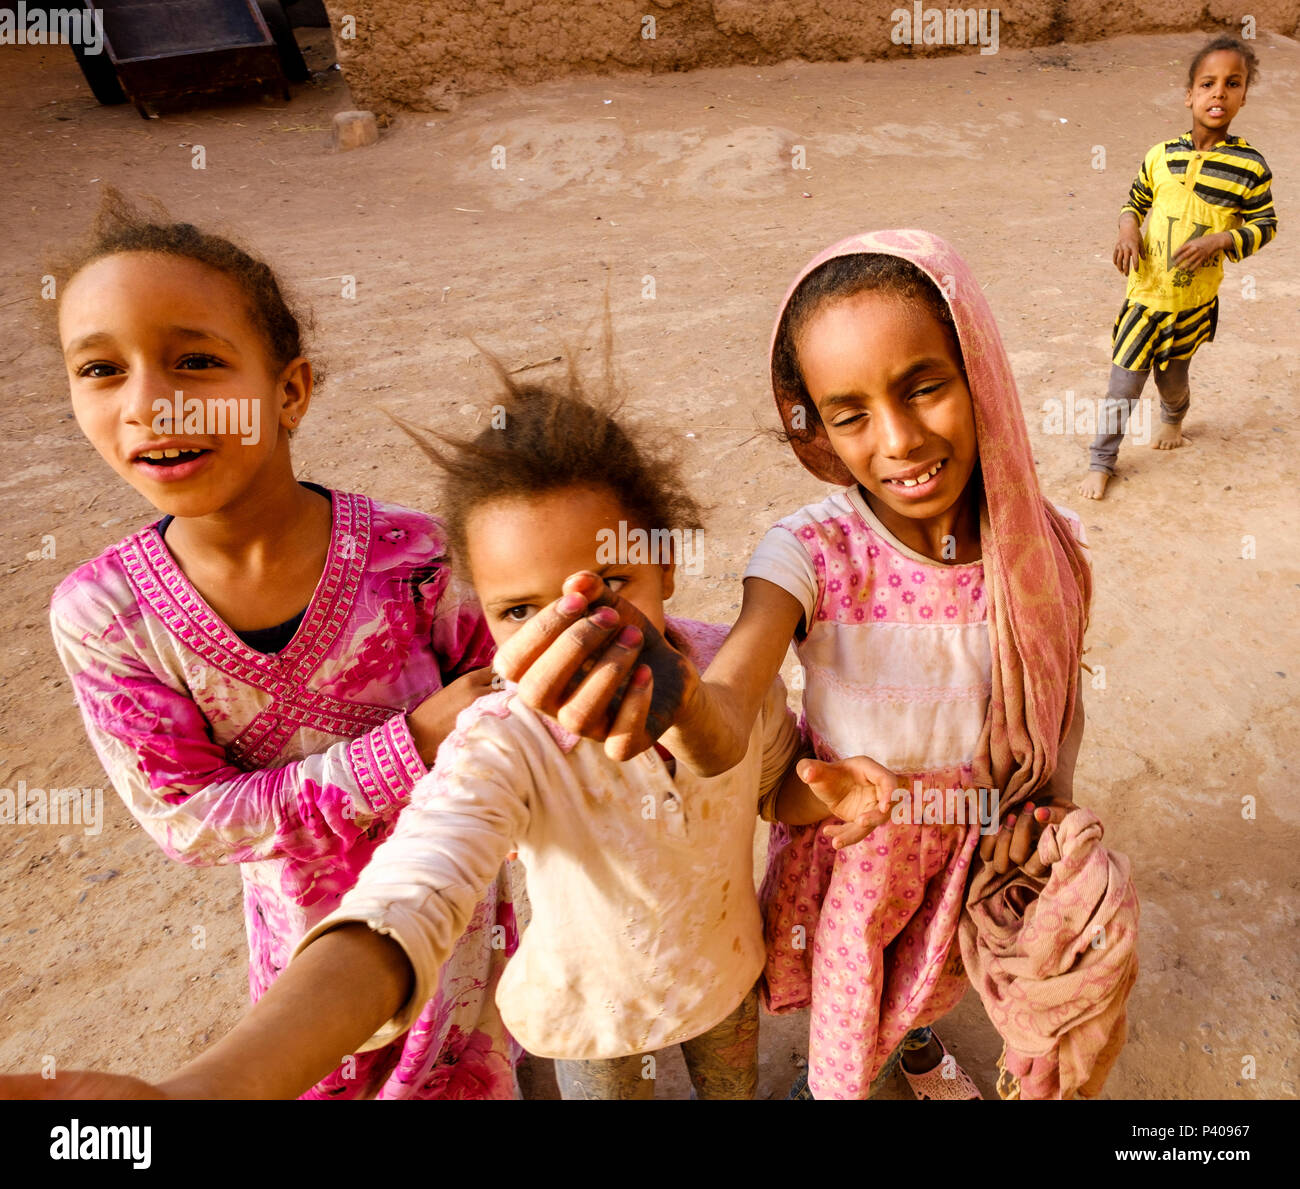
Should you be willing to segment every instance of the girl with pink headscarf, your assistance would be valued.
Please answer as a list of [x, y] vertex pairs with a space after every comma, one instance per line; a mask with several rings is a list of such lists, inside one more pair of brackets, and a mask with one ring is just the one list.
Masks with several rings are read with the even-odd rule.
[[[965, 964], [1008, 1042], [1000, 1090], [1046, 1096], [1098, 1090], [1123, 1038], [1123, 1005], [1135, 974], [1136, 905], [1124, 858], [1101, 851], [1094, 815], [1072, 812], [1072, 778], [1083, 726], [1078, 676], [1090, 594], [1090, 574], [1079, 520], [1048, 502], [1039, 490], [1015, 385], [990, 309], [968, 268], [947, 243], [922, 231], [894, 231], [850, 238], [823, 252], [803, 270], [784, 301], [773, 337], [771, 379], [786, 435], [802, 465], [838, 490], [780, 522], [761, 542], [746, 572], [746, 606], [732, 635], [733, 656], [767, 634], [792, 633], [806, 676], [804, 720], [816, 758], [799, 772], [838, 818], [869, 810], [847, 828], [806, 826], [777, 826], [764, 893], [769, 948], [765, 998], [772, 1011], [811, 1007], [809, 1087], [815, 1097], [862, 1098], [901, 1043], [904, 1072], [919, 1098], [977, 1097], [979, 1093], [924, 1026], [944, 1016], [965, 992]], [[888, 821], [860, 791], [864, 754], [898, 775]], [[1059, 1035], [1083, 1028], [1094, 1041], [1061, 1085]], [[1085, 875], [1056, 879], [1052, 847], [1065, 845]], [[737, 688], [721, 654], [707, 681]], [[1107, 953], [1087, 946], [1108, 923]], [[1058, 1011], [1066, 982], [1077, 1016]]]

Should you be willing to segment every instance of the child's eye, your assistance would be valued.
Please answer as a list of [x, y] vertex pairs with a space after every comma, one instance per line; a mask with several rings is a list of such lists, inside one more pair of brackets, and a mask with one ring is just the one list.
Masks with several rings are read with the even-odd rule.
[[501, 618], [511, 623], [524, 623], [537, 611], [533, 605], [522, 604], [507, 608], [501, 614]]
[[941, 382], [915, 391], [910, 395], [913, 397], [919, 397], [928, 395], [937, 392], [944, 386]]
[[845, 428], [859, 421], [867, 415], [863, 413], [857, 413], [848, 416], [836, 421], [832, 422], [833, 427], [839, 429]]
[[616, 593], [624, 587], [630, 580], [629, 578], [620, 576], [605, 576], [602, 580], [612, 593]]
[[122, 369], [113, 364], [102, 361], [94, 361], [81, 366], [75, 373], [79, 378], [105, 378], [111, 375], [120, 373]]
[[194, 354], [185, 356], [176, 365], [178, 370], [205, 370], [211, 367], [221, 367], [225, 366], [221, 360], [211, 355]]

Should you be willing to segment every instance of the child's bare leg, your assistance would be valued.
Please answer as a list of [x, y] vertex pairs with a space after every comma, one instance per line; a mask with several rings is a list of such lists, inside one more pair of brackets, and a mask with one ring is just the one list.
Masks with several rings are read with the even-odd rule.
[[697, 1037], [682, 1043], [681, 1048], [696, 1095], [702, 1100], [752, 1100], [757, 1089], [759, 1012], [757, 991], [752, 989], [736, 1010], [718, 1025]]
[[1190, 391], [1188, 375], [1190, 359], [1170, 361], [1165, 368], [1156, 370], [1156, 385], [1160, 396], [1161, 414], [1160, 423], [1153, 434], [1151, 447], [1158, 450], [1172, 450], [1187, 444], [1188, 440], [1181, 432], [1181, 424], [1190, 405]]
[[1090, 448], [1090, 469], [1078, 486], [1078, 493], [1088, 499], [1101, 499], [1114, 472], [1119, 447], [1124, 435], [1130, 414], [1140, 396], [1148, 375], [1148, 370], [1130, 370], [1112, 364], [1107, 394], [1102, 402], [1097, 434]]
[[621, 1058], [588, 1060], [556, 1060], [554, 1064], [557, 1083], [563, 1100], [635, 1100], [654, 1099], [653, 1056], [632, 1055]]

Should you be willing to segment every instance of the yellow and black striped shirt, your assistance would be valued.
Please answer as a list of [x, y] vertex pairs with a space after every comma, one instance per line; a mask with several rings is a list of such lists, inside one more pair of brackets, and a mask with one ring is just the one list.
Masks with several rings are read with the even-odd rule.
[[[1239, 261], [1260, 249], [1276, 235], [1277, 223], [1271, 191], [1272, 174], [1262, 154], [1240, 137], [1229, 134], [1223, 142], [1199, 154], [1203, 160], [1192, 191], [1206, 203], [1234, 211], [1243, 221], [1242, 225], [1228, 231], [1234, 246], [1226, 254], [1230, 260]], [[1156, 146], [1146, 155], [1123, 210], [1132, 211], [1141, 223], [1150, 210], [1154, 199], [1151, 172], [1153, 155], [1162, 149], [1170, 174], [1179, 179], [1187, 173], [1189, 163], [1197, 154], [1190, 131], [1181, 137]]]

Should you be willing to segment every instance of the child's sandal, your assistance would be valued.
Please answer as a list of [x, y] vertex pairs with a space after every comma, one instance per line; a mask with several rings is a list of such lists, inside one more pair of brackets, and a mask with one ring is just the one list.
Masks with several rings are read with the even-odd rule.
[[[917, 1100], [982, 1100], [983, 1096], [973, 1081], [950, 1055], [936, 1034], [935, 1038], [943, 1050], [943, 1054], [938, 1064], [933, 1069], [916, 1075], [908, 1071], [905, 1064], [899, 1065]], [[949, 1061], [952, 1076], [945, 1076], [944, 1069]]]

